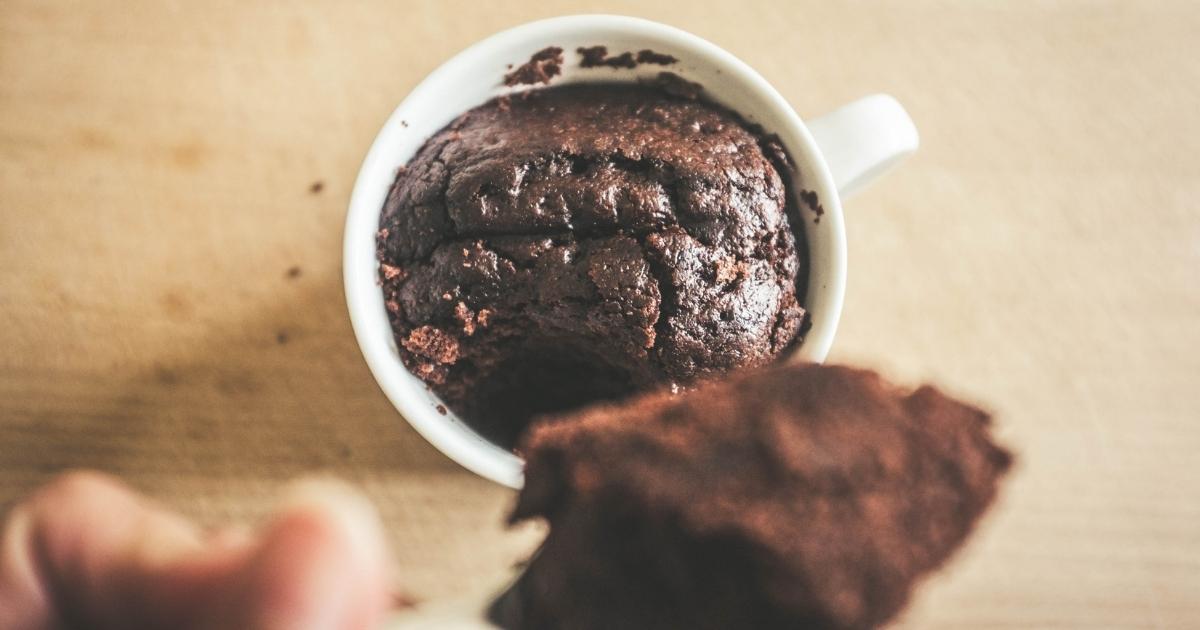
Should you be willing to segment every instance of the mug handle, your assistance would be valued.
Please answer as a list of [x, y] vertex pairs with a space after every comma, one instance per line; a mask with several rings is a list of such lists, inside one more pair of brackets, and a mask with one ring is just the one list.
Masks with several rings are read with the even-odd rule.
[[902, 105], [890, 95], [876, 94], [852, 102], [807, 123], [808, 128], [812, 134], [831, 172], [840, 197], [847, 198], [915, 151], [919, 145], [919, 136], [914, 123]]

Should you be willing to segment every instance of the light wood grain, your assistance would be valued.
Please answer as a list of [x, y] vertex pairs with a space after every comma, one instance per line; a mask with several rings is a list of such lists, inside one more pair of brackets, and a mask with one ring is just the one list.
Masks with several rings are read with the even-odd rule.
[[[421, 77], [455, 52], [490, 32], [538, 17], [600, 9], [585, 2], [331, 2], [80, 3], [9, 0], [0, 4], [0, 506], [7, 505], [63, 468], [105, 469], [206, 523], [261, 516], [281, 483], [300, 474], [333, 473], [361, 484], [383, 510], [406, 582], [419, 596], [435, 598], [486, 583], [537, 542], [536, 527], [507, 533], [500, 525], [511, 494], [455, 467], [406, 427], [375, 386], [351, 337], [340, 286], [340, 224], [359, 161], [384, 118]], [[873, 365], [908, 383], [930, 378], [997, 411], [1001, 437], [1020, 453], [1020, 465], [1001, 502], [967, 550], [923, 588], [899, 625], [912, 628], [1200, 628], [1200, 223], [1200, 4], [1149, 2], [858, 2], [850, 4], [696, 0], [683, 12], [672, 3], [612, 2], [604, 10], [665, 20], [717, 42], [759, 69], [808, 117], [868, 92], [889, 91], [907, 105], [922, 132], [923, 149], [909, 164], [847, 204], [852, 276], [834, 360]]]

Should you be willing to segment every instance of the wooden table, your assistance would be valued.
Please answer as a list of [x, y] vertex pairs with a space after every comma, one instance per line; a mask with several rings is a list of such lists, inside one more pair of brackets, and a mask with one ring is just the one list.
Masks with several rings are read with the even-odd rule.
[[[533, 18], [595, 9], [586, 2], [323, 2], [85, 3], [8, 0], [0, 5], [0, 504], [7, 505], [65, 467], [105, 469], [206, 523], [261, 516], [281, 484], [298, 475], [328, 473], [351, 479], [379, 502], [409, 588], [430, 599], [486, 582], [537, 543], [537, 527], [507, 532], [499, 525], [512, 494], [462, 471], [423, 442], [382, 397], [360, 357], [345, 314], [339, 265], [342, 217], [359, 163], [384, 118], [420, 78], [457, 51], [489, 33]], [[731, 2], [697, 1], [681, 12], [668, 2], [611, 2], [605, 9], [670, 22], [717, 42], [756, 67], [807, 117], [874, 90], [889, 92], [906, 104], [922, 131], [923, 150], [903, 168], [854, 199], [847, 207], [852, 276], [834, 360], [877, 366], [904, 382], [932, 379], [997, 411], [1000, 436], [1020, 453], [1020, 466], [977, 537], [947, 570], [925, 583], [900, 625], [912, 628], [1200, 628], [1200, 166], [1200, 4], [1151, 2]]]

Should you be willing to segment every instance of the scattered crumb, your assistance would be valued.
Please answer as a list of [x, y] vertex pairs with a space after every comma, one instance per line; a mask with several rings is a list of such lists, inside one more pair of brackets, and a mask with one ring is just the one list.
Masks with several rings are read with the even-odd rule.
[[506, 86], [545, 84], [549, 83], [552, 78], [560, 74], [563, 61], [563, 48], [555, 46], [550, 46], [533, 54], [528, 61], [505, 75], [504, 82]]
[[287, 332], [281, 330], [276, 333], [276, 340], [277, 344], [282, 345], [287, 344], [289, 340], [289, 336]]
[[448, 333], [436, 327], [429, 325], [425, 325], [411, 331], [402, 344], [406, 350], [416, 355], [427, 358], [438, 364], [449, 365], [453, 364], [458, 360], [460, 349], [458, 340]]
[[809, 190], [802, 190], [798, 193], [800, 198], [815, 214], [814, 222], [818, 222], [825, 211], [819, 200], [817, 193]]
[[463, 331], [467, 336], [473, 336], [476, 329], [476, 314], [468, 308], [465, 302], [459, 301], [455, 307], [455, 317], [459, 320], [462, 325]]
[[294, 279], [298, 278], [302, 275], [302, 271], [301, 267], [297, 265], [293, 265], [285, 271], [285, 277], [288, 279]]
[[431, 391], [432, 385], [440, 385], [444, 383], [447, 375], [447, 370], [445, 366], [427, 362], [415, 365], [415, 371], [416, 375], [427, 383], [426, 389]]
[[442, 415], [447, 415], [447, 410], [445, 406], [439, 403], [436, 407], [437, 412]]
[[679, 60], [672, 55], [660, 53], [647, 49], [643, 49], [637, 53], [636, 60], [638, 64], [671, 65], [675, 63]]
[[312, 183], [309, 187], [309, 192], [315, 195], [321, 193], [325, 187], [325, 183], [321, 180], [317, 180]]
[[486, 327], [488, 326], [489, 320], [491, 314], [491, 310], [485, 308], [479, 310], [475, 318], [476, 322], [481, 326]]
[[607, 48], [602, 45], [587, 47], [580, 47], [575, 50], [580, 56], [580, 67], [585, 68], [603, 67], [618, 68], [634, 68], [637, 64], [631, 52], [625, 52], [613, 57], [607, 56]]
[[607, 48], [601, 45], [586, 47], [580, 47], [575, 50], [580, 56], [580, 67], [585, 68], [602, 67], [632, 69], [640, 64], [671, 65], [678, 61], [675, 57], [646, 49], [641, 50], [637, 54], [627, 51], [614, 56], [608, 56]]
[[406, 273], [402, 268], [384, 263], [380, 263], [380, 269], [381, 275], [385, 280], [390, 281], [398, 278], [402, 279], [408, 275]]
[[401, 127], [406, 128], [410, 125], [405, 120], [401, 120], [400, 123]]

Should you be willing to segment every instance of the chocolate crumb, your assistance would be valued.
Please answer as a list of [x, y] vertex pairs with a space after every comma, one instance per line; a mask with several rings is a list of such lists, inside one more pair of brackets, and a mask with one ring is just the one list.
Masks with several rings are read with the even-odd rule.
[[580, 56], [580, 67], [585, 68], [607, 67], [617, 69], [631, 69], [641, 64], [670, 65], [679, 61], [675, 57], [646, 49], [641, 50], [635, 55], [628, 51], [609, 57], [607, 47], [602, 45], [596, 46], [580, 47], [575, 50]]
[[294, 264], [285, 271], [285, 277], [288, 279], [294, 279], [299, 278], [302, 274], [302, 268]]
[[715, 278], [718, 283], [726, 284], [744, 275], [745, 275], [747, 265], [731, 257], [719, 258], [715, 263]]
[[476, 329], [476, 314], [468, 308], [464, 302], [460, 301], [455, 305], [455, 317], [459, 320], [462, 325], [464, 333], [468, 336], [472, 336]]
[[668, 54], [658, 53], [652, 50], [644, 49], [637, 53], [636, 60], [638, 64], [672, 65], [679, 60], [675, 57]]
[[309, 192], [315, 195], [321, 193], [325, 186], [324, 181], [318, 180], [312, 183], [309, 188]]
[[401, 119], [400, 124], [403, 128], [407, 128], [409, 125], [406, 120], [402, 120]]
[[528, 61], [505, 75], [504, 85], [508, 86], [546, 84], [555, 76], [560, 75], [563, 62], [563, 48], [555, 46], [550, 46], [533, 54]]
[[381, 275], [384, 279], [389, 281], [398, 278], [402, 279], [407, 275], [402, 268], [384, 263], [383, 262], [380, 266]]
[[603, 61], [607, 55], [607, 47], [600, 45], [587, 47], [580, 47], [575, 50], [580, 57], [580, 67], [585, 68], [592, 68], [603, 64]]
[[439, 364], [447, 365], [455, 363], [458, 359], [460, 350], [458, 340], [448, 333], [431, 325], [425, 325], [411, 331], [407, 338], [403, 341], [404, 348], [413, 354], [430, 359]]
[[580, 67], [585, 68], [605, 67], [634, 69], [637, 65], [632, 52], [625, 52], [612, 57], [607, 56], [607, 48], [602, 45], [587, 47], [580, 47], [575, 50], [580, 56]]
[[817, 193], [813, 191], [803, 189], [799, 191], [799, 197], [816, 215], [814, 221], [819, 222], [820, 218], [825, 212], [822, 204], [820, 204]]
[[445, 406], [439, 403], [436, 407], [436, 411], [441, 415], [447, 415], [448, 412]]

